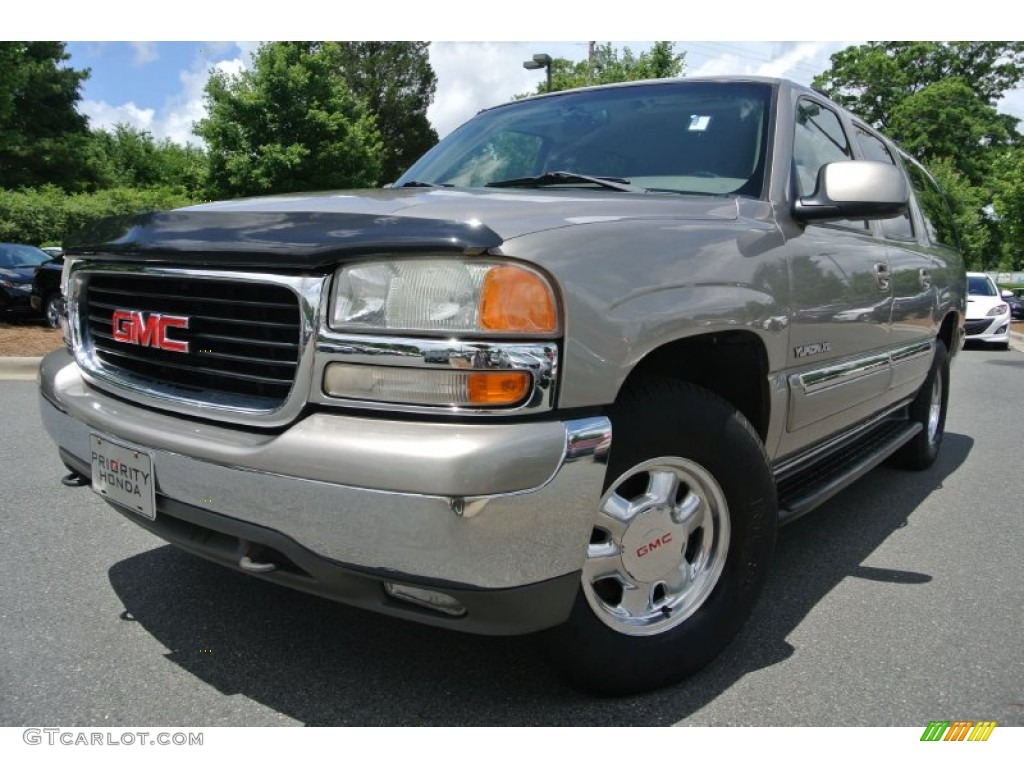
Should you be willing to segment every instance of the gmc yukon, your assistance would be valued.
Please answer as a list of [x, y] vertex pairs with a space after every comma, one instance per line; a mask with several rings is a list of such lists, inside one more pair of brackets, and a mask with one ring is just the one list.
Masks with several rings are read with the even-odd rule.
[[707, 663], [730, 641], [750, 612], [770, 565], [777, 527], [805, 513], [886, 459], [920, 471], [932, 464], [942, 443], [951, 363], [963, 340], [965, 274], [945, 198], [923, 168], [868, 125], [807, 88], [775, 79], [719, 78], [632, 83], [550, 94], [487, 109], [439, 143], [389, 188], [234, 200], [104, 221], [83, 232], [68, 252], [63, 276], [65, 349], [41, 363], [41, 415], [74, 484], [88, 484], [124, 516], [185, 550], [267, 580], [386, 614], [474, 633], [519, 634], [543, 630], [560, 670], [579, 687], [618, 694], [673, 683]]

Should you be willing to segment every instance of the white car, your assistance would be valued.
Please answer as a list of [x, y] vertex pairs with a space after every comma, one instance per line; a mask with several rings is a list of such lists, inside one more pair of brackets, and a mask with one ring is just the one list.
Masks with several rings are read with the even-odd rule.
[[1009, 305], [1003, 300], [997, 287], [991, 278], [987, 274], [978, 272], [967, 272], [968, 290], [965, 329], [967, 341], [977, 341], [997, 345], [1004, 350], [1009, 348], [1009, 333], [1011, 318]]

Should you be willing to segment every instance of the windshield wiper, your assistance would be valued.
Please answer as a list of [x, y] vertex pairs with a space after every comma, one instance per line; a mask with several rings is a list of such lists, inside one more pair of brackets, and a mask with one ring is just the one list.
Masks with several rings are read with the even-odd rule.
[[540, 175], [507, 179], [486, 183], [486, 187], [518, 187], [541, 186], [563, 183], [574, 183], [583, 182], [595, 184], [605, 188], [634, 193], [644, 193], [646, 189], [632, 186], [627, 179], [614, 177], [600, 177], [559, 170], [546, 172]]

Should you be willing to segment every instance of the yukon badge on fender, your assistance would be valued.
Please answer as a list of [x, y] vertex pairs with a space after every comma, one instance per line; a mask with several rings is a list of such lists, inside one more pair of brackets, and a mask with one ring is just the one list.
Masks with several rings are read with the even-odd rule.
[[189, 328], [189, 318], [184, 316], [164, 315], [152, 312], [147, 316], [143, 311], [117, 309], [113, 312], [111, 322], [113, 339], [117, 342], [152, 347], [172, 352], [189, 353], [189, 341], [170, 339], [167, 335], [167, 328]]

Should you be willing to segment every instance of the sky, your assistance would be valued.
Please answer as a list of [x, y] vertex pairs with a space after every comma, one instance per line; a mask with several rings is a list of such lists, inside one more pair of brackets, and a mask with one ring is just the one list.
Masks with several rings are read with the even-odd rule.
[[[559, 0], [545, 4], [483, 4], [475, 0], [389, 0], [388, 5], [312, 3], [308, 0], [291, 0], [284, 6], [245, 5], [246, 13], [196, 0], [180, 0], [158, 14], [124, 13], [123, 7], [142, 8], [113, 0], [95, 0], [90, 5], [54, 0], [4, 26], [12, 39], [67, 39], [71, 67], [91, 69], [79, 107], [95, 129], [123, 122], [180, 143], [202, 143], [192, 132], [192, 123], [205, 115], [203, 89], [211, 68], [235, 74], [248, 66], [260, 39], [388, 39], [441, 38], [430, 45], [430, 60], [437, 76], [437, 91], [427, 116], [442, 137], [480, 110], [534, 89], [544, 76], [543, 70], [527, 71], [521, 64], [538, 52], [580, 61], [587, 56], [587, 41], [568, 42], [569, 37], [583, 36], [640, 53], [652, 44], [645, 39], [683, 30], [698, 40], [677, 41], [676, 51], [686, 51], [686, 76], [741, 74], [780, 76], [805, 84], [829, 66], [829, 55], [849, 45], [879, 36], [878, 19], [885, 18], [885, 36], [892, 38], [986, 39], [993, 24], [970, 15], [923, 20], [917, 10], [896, 8], [886, 0], [860, 0], [857, 17], [830, 18], [821, 11], [808, 15], [806, 3], [779, 0], [767, 7], [761, 0], [730, 0], [730, 4], [672, 4], [644, 6], [644, 12], [629, 12], [630, 6], [601, 6], [591, 0]], [[1024, 119], [1024, 91], [1018, 89], [1000, 105], [1001, 110]], [[790, 38], [789, 42], [763, 41], [772, 36]], [[241, 36], [250, 42], [226, 41]], [[193, 36], [207, 40], [182, 41]]]
[[[71, 67], [91, 69], [91, 76], [83, 86], [80, 110], [89, 117], [93, 128], [105, 128], [121, 121], [151, 132], [157, 138], [167, 137], [179, 143], [200, 141], [191, 133], [192, 123], [205, 115], [203, 89], [210, 70], [215, 69], [234, 74], [249, 66], [257, 42], [70, 42]], [[521, 65], [537, 52], [581, 61], [587, 54], [587, 42], [466, 42], [432, 42], [429, 49], [430, 61], [437, 76], [437, 89], [427, 117], [442, 137], [483, 108], [507, 101], [515, 94], [531, 91], [545, 78], [543, 70], [527, 70]], [[788, 77], [808, 85], [815, 74], [827, 68], [829, 55], [847, 43], [701, 41], [676, 44], [676, 51], [686, 51], [686, 75], [752, 74]], [[636, 54], [650, 47], [651, 42], [611, 41], [620, 51], [628, 45]]]

